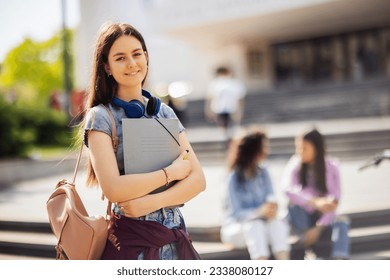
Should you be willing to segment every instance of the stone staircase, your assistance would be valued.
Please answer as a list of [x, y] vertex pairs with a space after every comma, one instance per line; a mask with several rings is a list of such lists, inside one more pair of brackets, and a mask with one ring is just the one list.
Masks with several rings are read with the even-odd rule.
[[[381, 116], [390, 114], [390, 78], [381, 78], [358, 83], [352, 83], [325, 85], [320, 85], [298, 89], [275, 89], [267, 91], [249, 93], [245, 99], [245, 110], [242, 122], [245, 126], [247, 124], [258, 123], [291, 122], [305, 120], [318, 120], [348, 118], [360, 117]], [[186, 126], [191, 127], [204, 126], [208, 122], [204, 115], [204, 100], [194, 100], [189, 102], [186, 111]]]
[[[329, 134], [324, 135], [325, 141], [329, 155], [340, 159], [369, 158], [376, 154], [380, 154], [384, 150], [390, 148], [390, 130], [379, 130], [373, 131], [352, 132]], [[224, 160], [226, 156], [226, 143], [219, 141], [205, 140], [201, 142], [193, 142], [192, 145], [199, 159], [204, 162], [220, 162]], [[289, 136], [287, 137], [273, 137], [269, 139], [270, 150], [269, 159], [279, 158], [288, 158], [294, 153], [295, 149], [293, 136]]]
[[[56, 239], [52, 233], [48, 223], [3, 221], [0, 221], [0, 259], [54, 259]], [[390, 209], [384, 209], [382, 210], [347, 214], [351, 221], [351, 228], [349, 233], [351, 241], [351, 259], [369, 260], [378, 259], [390, 259]], [[207, 228], [188, 228], [195, 247], [201, 255], [202, 259], [209, 260], [222, 260], [229, 259], [234, 260], [243, 259], [241, 260], [249, 259], [249, 255], [246, 249], [230, 249], [226, 247], [221, 243], [219, 235], [220, 227], [211, 227]]]

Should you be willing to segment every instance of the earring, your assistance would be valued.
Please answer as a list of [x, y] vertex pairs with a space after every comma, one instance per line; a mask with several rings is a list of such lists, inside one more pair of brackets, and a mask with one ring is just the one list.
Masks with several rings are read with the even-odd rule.
[[110, 77], [111, 75], [110, 71], [108, 74], [107, 72], [107, 77]]

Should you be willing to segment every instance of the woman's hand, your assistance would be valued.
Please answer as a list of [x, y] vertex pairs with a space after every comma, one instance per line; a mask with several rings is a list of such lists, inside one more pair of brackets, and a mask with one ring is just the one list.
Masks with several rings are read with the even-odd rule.
[[334, 199], [327, 197], [318, 197], [312, 200], [312, 204], [314, 207], [316, 209], [322, 213], [327, 213], [335, 211], [337, 207], [337, 201], [334, 200]]
[[185, 178], [190, 174], [192, 168], [191, 166], [191, 162], [186, 158], [189, 156], [187, 151], [183, 151], [172, 163], [171, 165], [170, 165], [166, 168], [168, 175], [171, 179], [172, 180], [181, 180]]
[[148, 214], [154, 211], [156, 207], [155, 207], [157, 202], [151, 200], [153, 199], [152, 195], [147, 195], [145, 196], [118, 203], [118, 205], [124, 213], [126, 217], [135, 218], [137, 218]]
[[[133, 199], [118, 203], [119, 208], [120, 206], [126, 217], [136, 218], [150, 213], [162, 207], [157, 206], [159, 201], [155, 201], [155, 196], [151, 195], [146, 195], [141, 197]], [[189, 156], [187, 151], [183, 151], [172, 163], [172, 164], [166, 167], [167, 173], [171, 181], [174, 180], [181, 180], [185, 178], [190, 174], [191, 170], [191, 164], [187, 157]]]
[[[202, 169], [196, 155], [192, 149], [185, 132], [179, 134], [180, 147], [188, 147], [189, 152], [184, 150], [171, 164], [165, 168], [168, 176], [172, 180], [179, 180], [172, 187], [162, 192], [151, 194], [146, 194], [128, 199], [116, 200], [121, 202], [117, 204], [122, 208], [127, 217], [140, 217], [162, 208], [185, 203], [204, 190], [206, 183]], [[154, 173], [157, 173], [159, 178], [158, 182], [161, 182], [163, 171], [159, 170]], [[129, 191], [132, 187], [131, 182], [129, 182], [126, 191]], [[147, 179], [149, 177], [146, 177], [141, 174], [143, 178]]]
[[257, 208], [257, 211], [260, 217], [265, 218], [267, 221], [276, 217], [277, 209], [278, 208], [276, 203], [274, 202], [267, 202]]

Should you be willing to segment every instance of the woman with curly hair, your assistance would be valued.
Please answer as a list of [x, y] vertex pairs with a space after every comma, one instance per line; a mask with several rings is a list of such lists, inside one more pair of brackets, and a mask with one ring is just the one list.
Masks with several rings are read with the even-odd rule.
[[265, 167], [259, 164], [267, 157], [268, 151], [266, 134], [257, 128], [252, 130], [248, 130], [243, 137], [239, 139], [236, 143], [233, 142], [230, 149], [231, 155], [229, 167], [230, 171], [228, 178], [228, 187], [226, 201], [226, 217], [221, 229], [221, 238], [224, 243], [233, 246], [234, 248], [247, 247], [250, 255], [251, 259], [269, 259], [271, 255], [269, 248], [270, 246], [275, 259], [289, 259], [288, 227], [283, 220], [277, 219], [277, 214], [278, 206], [275, 199], [273, 188], [269, 173]]

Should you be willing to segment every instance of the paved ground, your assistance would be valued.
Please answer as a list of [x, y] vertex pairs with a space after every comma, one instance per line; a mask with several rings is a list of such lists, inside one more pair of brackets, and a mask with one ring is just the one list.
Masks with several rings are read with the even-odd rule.
[[[339, 209], [341, 213], [357, 212], [390, 208], [390, 162], [384, 162], [380, 167], [368, 169], [362, 172], [356, 171], [363, 161], [346, 161], [340, 163], [342, 176], [343, 196]], [[0, 204], [0, 220], [33, 221], [47, 221], [47, 217], [45, 205], [47, 199], [59, 178], [70, 178], [72, 174], [67, 173], [60, 176], [53, 176], [16, 184], [11, 188], [1, 191]], [[213, 166], [203, 166], [207, 181], [207, 190], [185, 205], [182, 210], [189, 227], [204, 227], [220, 225], [223, 214], [222, 209], [225, 177], [226, 172], [223, 166], [217, 165]], [[81, 187], [85, 176], [85, 172], [80, 172], [78, 179], [79, 192], [85, 203], [90, 214], [104, 214], [106, 203], [100, 200], [101, 192], [97, 189], [89, 189]], [[275, 160], [267, 162], [275, 187], [278, 199], [284, 209], [285, 199], [278, 183], [285, 161], [281, 160]]]
[[[368, 160], [363, 158], [350, 161], [340, 161], [342, 180], [343, 195], [339, 210], [342, 213], [357, 212], [390, 208], [390, 162], [383, 162], [381, 166], [367, 169], [361, 172], [357, 169]], [[71, 179], [72, 173], [66, 173], [61, 175], [49, 176], [43, 178], [14, 184], [11, 188], [0, 190], [0, 220], [33, 221], [47, 221], [47, 217], [45, 205], [47, 199], [60, 177]], [[222, 163], [218, 164], [210, 164], [204, 163], [203, 166], [207, 181], [207, 190], [185, 205], [182, 211], [189, 227], [206, 227], [220, 225], [223, 214], [222, 207], [226, 170]], [[323, 133], [330, 133], [382, 129], [390, 129], [390, 118], [372, 118], [372, 119], [325, 121], [315, 123]], [[78, 175], [77, 186], [90, 214], [104, 214], [106, 202], [100, 201], [101, 192], [97, 189], [87, 189], [82, 187], [86, 172], [82, 171]], [[264, 125], [271, 137], [295, 135], [308, 126], [314, 124], [311, 122], [302, 122], [287, 124], [270, 124]], [[280, 159], [267, 162], [273, 180], [276, 193], [281, 205], [281, 210], [285, 209], [285, 198], [279, 186], [280, 175], [287, 160]], [[188, 130], [188, 134], [191, 141], [198, 141], [202, 139], [215, 140], [222, 139], [223, 135], [221, 130], [213, 128], [193, 128]]]

